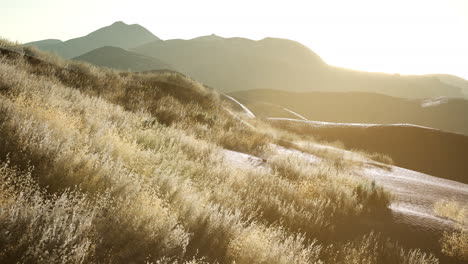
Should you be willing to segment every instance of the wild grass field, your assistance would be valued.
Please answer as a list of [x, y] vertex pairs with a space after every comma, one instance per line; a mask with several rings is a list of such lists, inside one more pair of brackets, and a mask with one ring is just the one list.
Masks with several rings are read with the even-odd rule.
[[[0, 263], [376, 263], [439, 263], [430, 252], [401, 247], [399, 243], [360, 225], [363, 220], [377, 220], [388, 217], [388, 207], [391, 197], [385, 190], [367, 179], [355, 175], [331, 153], [320, 153], [329, 160], [314, 166], [293, 153], [278, 151], [278, 145], [288, 148], [300, 148], [293, 141], [313, 140], [273, 128], [259, 120], [251, 120], [229, 108], [217, 92], [187, 77], [173, 72], [145, 73], [120, 72], [63, 59], [2, 40], [0, 63]], [[270, 169], [235, 167], [223, 158], [226, 149], [254, 155], [263, 159]]]

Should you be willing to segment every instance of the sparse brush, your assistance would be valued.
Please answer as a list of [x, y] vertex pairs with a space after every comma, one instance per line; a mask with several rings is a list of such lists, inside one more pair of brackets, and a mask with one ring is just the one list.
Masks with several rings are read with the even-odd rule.
[[401, 247], [398, 243], [385, 238], [380, 234], [372, 232], [360, 238], [345, 244], [331, 246], [325, 250], [325, 255], [330, 254], [327, 258], [331, 260], [331, 263], [344, 264], [351, 263], [374, 264], [387, 263], [422, 264], [437, 264], [439, 263], [438, 259], [431, 254], [427, 254], [417, 249], [406, 250]]
[[388, 207], [390, 204], [390, 194], [385, 191], [382, 187], [377, 186], [373, 180], [369, 185], [368, 183], [359, 185], [353, 190], [356, 196], [358, 201], [362, 206], [363, 210], [367, 213], [378, 213], [376, 214], [388, 212]]
[[462, 260], [468, 260], [468, 208], [453, 201], [440, 201], [435, 204], [434, 209], [435, 213], [440, 216], [453, 220], [456, 224], [456, 230], [449, 232], [445, 231], [441, 239], [442, 252], [449, 256], [455, 257]]
[[93, 260], [95, 252], [95, 241], [97, 240], [94, 223], [96, 215], [100, 208], [92, 203], [87, 197], [75, 192], [66, 191], [48, 198], [32, 179], [30, 172], [21, 172], [9, 167], [8, 163], [2, 163], [0, 169], [0, 233], [0, 262], [5, 263], [30, 263], [34, 262], [49, 263], [83, 263]]
[[394, 165], [394, 162], [392, 158], [388, 155], [380, 153], [374, 153], [370, 155], [370, 159], [386, 164], [390, 165]]

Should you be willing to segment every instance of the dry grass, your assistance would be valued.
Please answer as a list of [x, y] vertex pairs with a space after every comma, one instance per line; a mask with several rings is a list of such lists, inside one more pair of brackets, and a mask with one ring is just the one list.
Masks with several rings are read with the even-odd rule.
[[386, 170], [390, 171], [395, 164], [393, 160], [389, 155], [381, 153], [370, 153], [363, 150], [357, 149], [353, 149], [352, 152], [357, 154], [363, 157], [377, 162], [377, 163], [372, 162], [372, 165], [380, 168]]
[[441, 242], [442, 252], [449, 256], [456, 257], [463, 260], [468, 260], [468, 208], [455, 202], [451, 201], [441, 201], [435, 204], [434, 210], [437, 215], [453, 220], [456, 224], [458, 230], [451, 232], [444, 232]]
[[[1, 185], [0, 192], [0, 234], [9, 234], [1, 238], [0, 263], [26, 262], [111, 263], [204, 263], [331, 263], [342, 258], [339, 252], [360, 252], [346, 258], [346, 263], [377, 263], [369, 261], [365, 262], [361, 244], [341, 234], [355, 219], [374, 216], [387, 209], [388, 197], [380, 188], [331, 161], [314, 166], [295, 155], [276, 151], [269, 147], [272, 143], [291, 142], [293, 135], [271, 129], [259, 120], [246, 125], [225, 111], [226, 105], [220, 101], [217, 93], [186, 77], [173, 73], [132, 74], [101, 69], [85, 64], [68, 61], [32, 50], [14, 47], [25, 55], [3, 53], [0, 57], [0, 136]], [[264, 157], [273, 170], [236, 168], [222, 160], [223, 147]], [[389, 254], [402, 263], [426, 263], [427, 255], [395, 247]], [[381, 256], [388, 249], [383, 242], [369, 254]], [[378, 244], [384, 238], [374, 237], [365, 241], [368, 248]], [[416, 262], [403, 262], [412, 257]]]
[[340, 245], [338, 249], [332, 246], [327, 248], [327, 252], [331, 255], [327, 257], [332, 260], [330, 263], [344, 264], [353, 263], [362, 263], [370, 264], [391, 263], [420, 264], [437, 264], [440, 262], [433, 255], [424, 253], [417, 249], [407, 250], [402, 249], [397, 243], [385, 238], [378, 234], [372, 233], [342, 245]]

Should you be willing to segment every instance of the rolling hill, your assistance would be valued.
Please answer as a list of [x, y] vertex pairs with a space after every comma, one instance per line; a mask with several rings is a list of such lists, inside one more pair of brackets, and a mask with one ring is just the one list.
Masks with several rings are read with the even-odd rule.
[[46, 51], [50, 51], [66, 58], [73, 58], [84, 54], [97, 48], [108, 46], [113, 46], [126, 49], [147, 43], [161, 40], [146, 29], [137, 24], [129, 25], [119, 21], [109, 26], [101, 28], [85, 36], [72, 39], [63, 42], [55, 40], [49, 40], [27, 43], [24, 45], [30, 45]]
[[274, 117], [299, 118], [283, 108], [291, 110], [310, 120], [344, 123], [362, 123], [383, 124], [406, 123], [430, 127], [461, 134], [468, 135], [468, 99], [442, 97], [431, 99], [406, 99], [372, 93], [352, 92], [343, 93], [329, 92], [293, 92], [269, 90], [251, 90], [236, 92], [229, 94], [248, 107], [258, 117]]
[[25, 44], [25, 45], [30, 46], [34, 46], [42, 50], [47, 50], [52, 48], [52, 46], [61, 44], [64, 42], [58, 39], [47, 39], [45, 40], [36, 41]]
[[465, 98], [468, 98], [468, 80], [466, 80], [457, 76], [445, 74], [435, 74], [431, 75], [434, 76], [440, 80], [442, 82], [446, 83], [450, 85], [455, 86], [462, 88], [463, 93], [465, 94]]
[[160, 70], [169, 70], [173, 68], [169, 64], [155, 58], [150, 57], [132, 52], [118, 47], [105, 46], [94, 50], [80, 56], [74, 58], [74, 60], [85, 61], [94, 65], [112, 68], [122, 70], [137, 71]]
[[467, 173], [468, 169], [468, 136], [446, 132], [430, 128], [405, 124], [382, 125], [341, 123], [331, 123], [277, 118], [279, 119], [269, 119], [274, 125], [303, 134], [312, 135], [321, 140], [342, 142], [347, 149], [357, 149], [372, 153], [382, 153], [390, 156], [397, 166], [402, 167], [447, 179], [468, 183]]

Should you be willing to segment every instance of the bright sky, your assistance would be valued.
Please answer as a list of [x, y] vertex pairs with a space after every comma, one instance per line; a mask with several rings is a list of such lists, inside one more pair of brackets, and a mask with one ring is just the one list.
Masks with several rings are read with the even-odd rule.
[[343, 67], [363, 70], [405, 74], [450, 73], [468, 79], [468, 0], [303, 0], [271, 0], [267, 1], [241, 0], [228, 1], [216, 0], [154, 0], [150, 1], [136, 0], [125, 1], [121, 0], [0, 0], [1, 11], [0, 22], [0, 36], [12, 40], [24, 42], [49, 38], [58, 38], [64, 40], [88, 34], [92, 31], [120, 20], [130, 24], [137, 23], [145, 27], [162, 39], [182, 38], [186, 39], [214, 33], [224, 37], [240, 36], [255, 39], [261, 39], [268, 36], [293, 39], [308, 46], [330, 64]]

